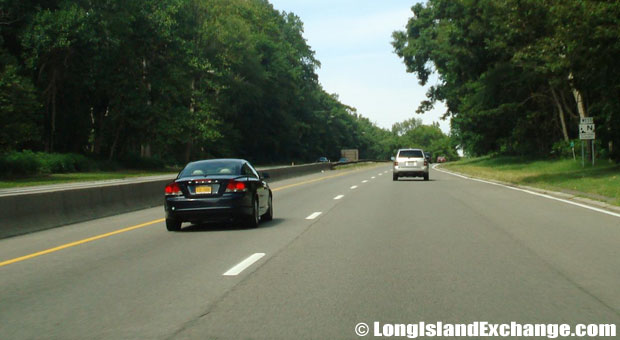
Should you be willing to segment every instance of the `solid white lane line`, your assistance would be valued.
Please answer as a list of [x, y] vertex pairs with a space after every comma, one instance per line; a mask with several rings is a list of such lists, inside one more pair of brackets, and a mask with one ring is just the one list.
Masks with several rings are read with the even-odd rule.
[[353, 186], [351, 186], [350, 189], [352, 189], [352, 190], [357, 188], [359, 186], [355, 185]]
[[616, 217], [620, 217], [620, 214], [605, 210], [579, 203], [568, 200], [555, 197], [545, 194], [535, 192], [528, 190], [496, 183], [475, 178], [469, 177], [464, 176], [441, 169], [433, 168], [433, 169], [455, 176], [465, 179], [484, 183], [502, 187], [513, 190], [519, 191], [538, 196], [562, 202], [577, 206]]
[[308, 220], [312, 220], [316, 218], [317, 217], [323, 213], [321, 212], [315, 212], [313, 213], [307, 217], [305, 218]]
[[250, 266], [256, 262], [264, 256], [265, 256], [265, 253], [255, 253], [239, 263], [233, 267], [223, 274], [223, 276], [235, 276], [237, 275]]
[[334, 200], [338, 200], [344, 197], [344, 195], [339, 195], [333, 198]]
[[367, 180], [363, 180], [362, 183], [367, 183], [369, 181]]

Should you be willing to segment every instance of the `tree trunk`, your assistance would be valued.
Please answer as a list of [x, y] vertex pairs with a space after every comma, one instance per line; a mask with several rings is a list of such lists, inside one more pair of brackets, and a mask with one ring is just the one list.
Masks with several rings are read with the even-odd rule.
[[577, 105], [579, 116], [582, 118], [588, 117], [587, 112], [584, 103], [582, 94], [581, 93], [574, 85], [573, 81], [574, 77], [572, 73], [573, 72], [569, 73], [569, 81], [574, 98]]
[[110, 150], [109, 159], [110, 161], [113, 160], [116, 147], [120, 138], [120, 136], [124, 123], [121, 121], [116, 131], [114, 140]]
[[[573, 77], [572, 71], [569, 75], [571, 89], [577, 105], [578, 111], [580, 118], [584, 118], [588, 117], [588, 116], [584, 102], [582, 93], [575, 87], [572, 81]], [[594, 155], [592, 152], [592, 141], [587, 139], [586, 144], [586, 155], [588, 159], [593, 159]]]
[[141, 147], [141, 152], [140, 154], [141, 158], [150, 158], [151, 156], [151, 148], [150, 143], [146, 143], [148, 144], [143, 144], [139, 147]]
[[100, 155], [103, 142], [104, 119], [109, 110], [109, 106], [106, 106], [104, 110], [102, 107], [97, 108], [97, 110], [94, 114], [94, 120], [93, 124], [94, 126], [94, 130], [93, 153], [96, 155]]
[[190, 137], [190, 139], [186, 144], [184, 159], [185, 163], [189, 163], [190, 161], [192, 148], [193, 146], [193, 141]]
[[[189, 109], [190, 115], [192, 119], [195, 111], [195, 100], [194, 95], [195, 85], [195, 81], [196, 80], [192, 79], [190, 85], [191, 92], [190, 97]], [[189, 139], [186, 144], [186, 147], [184, 157], [185, 163], [189, 163], [191, 157], [191, 153], [193, 145], [193, 138], [191, 132], [188, 137]]]
[[49, 152], [54, 152], [54, 143], [56, 127], [56, 113], [57, 115], [56, 106], [56, 100], [57, 88], [56, 84], [57, 76], [57, 72], [58, 71], [54, 70], [52, 80], [53, 84], [51, 90], [51, 104], [52, 108], [51, 113], [51, 125], [49, 147]]
[[553, 98], [558, 110], [559, 117], [560, 119], [563, 136], [565, 141], [568, 142], [569, 140], [568, 132], [567, 131], [565, 119], [564, 112], [563, 108], [553, 87], [550, 87]]

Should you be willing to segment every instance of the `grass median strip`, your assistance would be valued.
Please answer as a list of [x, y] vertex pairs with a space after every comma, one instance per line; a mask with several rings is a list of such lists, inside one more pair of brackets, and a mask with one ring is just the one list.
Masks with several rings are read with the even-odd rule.
[[601, 160], [594, 166], [587, 164], [583, 168], [580, 162], [572, 160], [532, 160], [516, 157], [480, 157], [465, 159], [457, 162], [453, 162], [442, 165], [445, 169], [477, 177], [544, 189], [563, 192], [574, 195], [600, 200], [612, 204], [620, 206], [620, 165]]

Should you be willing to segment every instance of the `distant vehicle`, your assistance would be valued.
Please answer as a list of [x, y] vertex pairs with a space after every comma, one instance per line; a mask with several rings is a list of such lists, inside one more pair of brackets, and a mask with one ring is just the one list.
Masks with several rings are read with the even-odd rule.
[[166, 215], [166, 226], [168, 231], [180, 231], [183, 222], [198, 223], [216, 221], [231, 221], [240, 220], [250, 227], [258, 227], [259, 220], [268, 221], [273, 219], [273, 213], [272, 192], [265, 180], [270, 176], [266, 173], [259, 174], [249, 162], [239, 159], [212, 159], [188, 163], [173, 182], [166, 185], [164, 206]]
[[338, 162], [345, 163], [343, 162], [347, 162], [349, 161], [348, 158], [343, 157], [341, 158], [340, 158]]
[[443, 163], [447, 161], [446, 157], [444, 156], [438, 156], [437, 159], [437, 163]]
[[358, 161], [359, 159], [359, 153], [358, 149], [342, 149], [341, 152], [341, 158], [346, 158], [351, 161]]
[[319, 157], [316, 161], [316, 163], [327, 162], [329, 162], [329, 159], [326, 157]]
[[425, 181], [429, 181], [429, 163], [425, 158], [423, 150], [419, 149], [399, 149], [393, 164], [393, 180], [397, 181], [399, 177], [403, 177], [407, 176], [412, 177], [423, 177]]
[[424, 152], [425, 159], [429, 162], [427, 163], [432, 163], [432, 154], [429, 152]]

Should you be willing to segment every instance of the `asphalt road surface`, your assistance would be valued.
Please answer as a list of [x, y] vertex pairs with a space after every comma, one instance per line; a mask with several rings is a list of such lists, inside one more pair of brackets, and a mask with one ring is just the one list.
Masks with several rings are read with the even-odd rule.
[[360, 339], [353, 330], [358, 323], [414, 323], [423, 322], [468, 323], [473, 321], [568, 324], [620, 324], [620, 217], [497, 186], [473, 181], [432, 170], [430, 182], [409, 178], [393, 183], [389, 164], [353, 170], [339, 170], [273, 183], [275, 219], [255, 229], [231, 228], [225, 225], [185, 226], [183, 231], [174, 233], [165, 231], [162, 207], [154, 208], [7, 239], [0, 240], [0, 339]]

